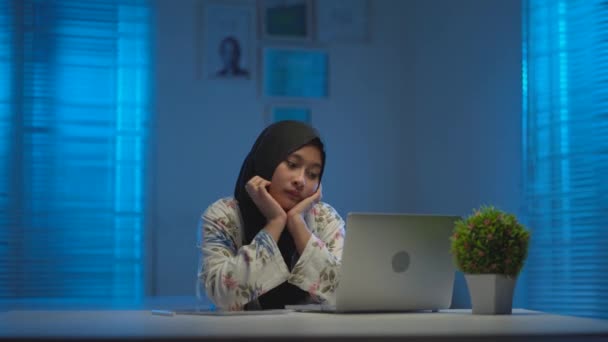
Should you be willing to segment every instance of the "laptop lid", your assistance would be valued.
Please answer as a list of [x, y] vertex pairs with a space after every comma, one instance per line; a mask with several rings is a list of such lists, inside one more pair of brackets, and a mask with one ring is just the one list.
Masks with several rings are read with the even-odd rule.
[[450, 252], [450, 239], [454, 224], [459, 217], [451, 216], [363, 213], [350, 213], [347, 217], [347, 224], [342, 261], [340, 283], [336, 291], [336, 311], [344, 312], [353, 311], [402, 311], [447, 309], [451, 305], [455, 271], [455, 267]]

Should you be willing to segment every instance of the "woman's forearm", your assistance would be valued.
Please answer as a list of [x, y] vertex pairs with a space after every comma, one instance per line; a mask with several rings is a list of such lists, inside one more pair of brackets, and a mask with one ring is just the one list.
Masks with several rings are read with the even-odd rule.
[[312, 234], [308, 228], [304, 219], [301, 215], [292, 215], [287, 217], [287, 228], [291, 235], [294, 241], [298, 254], [302, 254]]

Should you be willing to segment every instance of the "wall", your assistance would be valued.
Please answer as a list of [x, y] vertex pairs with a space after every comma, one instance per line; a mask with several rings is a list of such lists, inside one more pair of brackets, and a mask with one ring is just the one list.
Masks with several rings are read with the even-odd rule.
[[[520, 1], [492, 1], [462, 0], [456, 1], [426, 0], [414, 2], [416, 36], [414, 46], [415, 94], [413, 98], [415, 111], [415, 158], [416, 172], [414, 210], [420, 212], [466, 215], [482, 204], [492, 204], [509, 211], [519, 214], [521, 198], [521, 7]], [[462, 277], [457, 277], [455, 305], [468, 306], [468, 296]], [[523, 305], [523, 293], [518, 293], [516, 305]]]
[[[370, 40], [363, 44], [310, 45], [327, 49], [330, 56], [330, 98], [309, 103], [313, 113], [313, 123], [323, 135], [328, 151], [327, 169], [324, 178], [324, 198], [344, 216], [351, 211], [428, 212], [463, 215], [482, 203], [494, 203], [513, 212], [519, 210], [521, 88], [520, 83], [520, 1], [484, 0], [375, 0], [370, 2]], [[162, 295], [188, 295], [193, 293], [197, 253], [195, 248], [196, 226], [200, 213], [217, 198], [231, 194], [242, 160], [264, 124], [262, 113], [267, 102], [258, 96], [258, 82], [225, 82], [197, 79], [197, 11], [201, 2], [157, 0], [157, 106], [153, 218], [152, 293]], [[460, 306], [467, 306], [466, 289], [459, 278], [455, 303]]]

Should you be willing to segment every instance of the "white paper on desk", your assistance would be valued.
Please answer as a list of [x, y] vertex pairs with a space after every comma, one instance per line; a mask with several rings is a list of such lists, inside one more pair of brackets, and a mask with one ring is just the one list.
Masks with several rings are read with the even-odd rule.
[[286, 309], [290, 309], [299, 312], [336, 312], [336, 308], [335, 305], [317, 304], [304, 304], [302, 305], [286, 305]]
[[265, 310], [243, 311], [207, 311], [185, 310], [179, 310], [175, 311], [175, 315], [194, 315], [217, 316], [230, 316], [253, 315], [272, 315], [285, 314], [290, 312], [294, 312], [294, 310], [288, 309], [278, 309], [274, 310]]

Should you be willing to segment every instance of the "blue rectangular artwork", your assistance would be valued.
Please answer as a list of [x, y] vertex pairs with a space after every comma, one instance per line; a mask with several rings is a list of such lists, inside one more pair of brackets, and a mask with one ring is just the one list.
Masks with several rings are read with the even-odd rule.
[[309, 98], [323, 98], [328, 96], [328, 55], [325, 51], [300, 49], [265, 48], [263, 54], [263, 87], [265, 96], [274, 97]]

